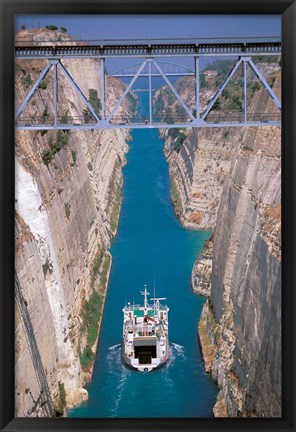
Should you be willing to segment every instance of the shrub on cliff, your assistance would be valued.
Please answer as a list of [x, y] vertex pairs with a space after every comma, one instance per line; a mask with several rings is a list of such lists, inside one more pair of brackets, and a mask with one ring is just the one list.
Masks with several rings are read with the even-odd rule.
[[32, 84], [33, 83], [32, 78], [30, 74], [31, 73], [27, 73], [23, 79], [23, 84], [26, 89], [28, 89]]
[[59, 151], [68, 144], [69, 140], [69, 134], [60, 130], [59, 130], [56, 135], [56, 139], [54, 139], [52, 135], [49, 135], [48, 141], [49, 149], [47, 149], [43, 150], [42, 155], [42, 159], [45, 164], [48, 165], [51, 161], [57, 152]]
[[94, 359], [94, 354], [92, 351], [90, 346], [88, 344], [84, 349], [83, 353], [80, 354], [80, 361], [82, 368], [87, 368], [90, 366]]
[[42, 155], [42, 159], [45, 165], [48, 165], [51, 161], [54, 155], [50, 149], [45, 149], [44, 151], [43, 149]]
[[58, 383], [59, 395], [59, 401], [58, 406], [59, 412], [63, 413], [66, 407], [66, 393], [63, 381]]
[[97, 337], [98, 333], [98, 323], [101, 315], [102, 303], [102, 299], [96, 290], [94, 291], [89, 300], [85, 300], [80, 314], [82, 320], [81, 329], [80, 327], [81, 332], [87, 332], [87, 344], [83, 351], [80, 355], [80, 363], [83, 368], [88, 368], [94, 360], [94, 355], [91, 347], [92, 347]]
[[177, 152], [179, 152], [182, 145], [186, 138], [186, 137], [185, 133], [181, 130], [176, 128], [170, 128], [168, 134], [172, 139], [173, 143], [173, 149]]
[[46, 29], [54, 31], [54, 30], [58, 30], [58, 27], [55, 25], [50, 25], [46, 26]]
[[[92, 106], [97, 114], [100, 114], [101, 108], [102, 108], [100, 98], [99, 99], [97, 90], [93, 89], [89, 89], [89, 96], [88, 100], [89, 102]], [[88, 122], [92, 119], [92, 115], [91, 112], [87, 106], [83, 109], [83, 114], [85, 123], [90, 123]]]
[[45, 78], [39, 85], [38, 88], [43, 90], [47, 89], [47, 87], [49, 83], [49, 78]]

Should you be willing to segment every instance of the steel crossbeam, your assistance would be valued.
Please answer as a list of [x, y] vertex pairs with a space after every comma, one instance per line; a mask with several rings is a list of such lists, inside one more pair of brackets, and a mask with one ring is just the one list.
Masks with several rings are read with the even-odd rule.
[[[18, 109], [15, 116], [15, 126], [17, 130], [49, 130], [60, 129], [64, 130], [113, 128], [175, 128], [208, 127], [275, 126], [281, 126], [281, 103], [263, 75], [252, 60], [253, 53], [263, 55], [279, 55], [281, 50], [281, 43], [274, 43], [256, 44], [252, 43], [236, 44], [200, 44], [113, 46], [58, 46], [16, 47], [16, 58], [48, 58], [48, 63]], [[200, 101], [200, 70], [199, 61], [201, 56], [213, 54], [218, 55], [236, 55], [238, 58], [232, 69], [205, 109], [201, 112]], [[92, 105], [82, 91], [61, 60], [75, 57], [76, 58], [90, 58], [96, 56], [100, 58], [101, 70], [100, 75], [101, 89], [101, 113], [96, 112]], [[114, 106], [107, 114], [106, 109], [107, 94], [105, 61], [109, 56], [141, 57], [143, 61], [121, 69], [112, 76], [131, 76], [131, 80]], [[173, 115], [171, 123], [165, 123], [153, 114], [153, 96], [152, 79], [156, 76], [161, 77], [184, 111], [184, 115], [179, 118]], [[274, 114], [247, 113], [247, 64], [249, 66], [280, 112]], [[86, 116], [67, 116], [67, 124], [59, 114], [58, 103], [58, 86], [59, 76], [58, 71], [65, 76], [71, 86], [84, 102], [90, 114]], [[51, 68], [53, 68], [53, 116], [37, 116], [22, 115], [25, 109]], [[119, 108], [139, 77], [147, 77], [148, 83], [149, 103], [149, 113], [141, 118], [137, 115], [131, 116], [127, 114], [118, 113]], [[216, 102], [238, 70], [242, 65], [242, 112], [230, 113], [218, 113], [213, 110]], [[191, 76], [195, 81], [195, 103], [193, 109], [186, 104], [169, 79], [168, 76], [179, 76]], [[194, 69], [174, 63], [169, 63], [159, 60], [158, 57], [173, 56], [183, 56], [192, 57], [194, 61]], [[173, 72], [167, 71], [165, 64], [176, 68]]]

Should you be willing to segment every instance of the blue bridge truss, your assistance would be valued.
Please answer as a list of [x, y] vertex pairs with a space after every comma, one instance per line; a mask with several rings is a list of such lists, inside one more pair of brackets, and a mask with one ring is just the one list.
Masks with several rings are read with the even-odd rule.
[[[83, 44], [79, 42], [48, 44], [41, 46], [18, 42], [15, 48], [15, 59], [47, 59], [47, 64], [19, 107], [15, 115], [15, 129], [20, 130], [64, 130], [87, 129], [116, 128], [180, 128], [197, 127], [201, 128], [255, 126], [281, 126], [281, 102], [252, 58], [256, 56], [281, 56], [281, 42], [195, 43], [137, 44], [111, 45]], [[84, 59], [94, 58], [101, 62], [101, 108], [100, 113], [96, 112], [92, 105], [84, 94], [63, 63], [66, 59]], [[225, 56], [236, 59], [233, 67], [205, 109], [201, 110], [200, 101], [200, 58], [205, 57], [225, 58]], [[113, 58], [136, 58], [138, 62], [112, 73], [114, 77], [132, 79], [113, 108], [107, 112], [106, 107], [106, 100], [107, 94], [105, 61]], [[161, 77], [182, 108], [183, 115], [170, 115], [169, 122], [153, 113], [153, 94], [152, 77]], [[53, 70], [54, 82], [53, 93], [54, 111], [53, 115], [32, 116], [24, 115], [25, 109], [50, 70]], [[139, 77], [148, 77], [149, 107], [149, 113], [145, 115], [131, 115], [118, 113], [118, 109]], [[62, 73], [71, 86], [80, 96], [84, 102], [88, 112], [77, 116], [63, 116], [59, 114], [58, 103], [58, 80]], [[266, 113], [247, 112], [247, 87], [248, 81], [247, 66], [263, 86], [276, 107], [276, 112]], [[242, 78], [242, 111], [217, 113], [214, 106], [224, 90], [240, 67]], [[168, 77], [179, 77], [190, 76], [194, 79], [195, 97], [194, 110], [186, 104]], [[188, 57], [194, 60], [194, 69], [167, 60], [179, 57]]]

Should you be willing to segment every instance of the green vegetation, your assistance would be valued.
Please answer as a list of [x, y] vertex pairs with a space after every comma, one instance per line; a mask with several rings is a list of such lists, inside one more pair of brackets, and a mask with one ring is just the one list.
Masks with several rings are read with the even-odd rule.
[[42, 114], [43, 117], [48, 117], [49, 113], [48, 109], [48, 105], [46, 105]]
[[112, 210], [110, 221], [110, 225], [112, 232], [115, 232], [117, 226], [119, 211], [120, 213], [120, 208], [122, 200], [122, 190], [121, 186], [118, 186], [115, 193], [115, 197], [113, 205]]
[[26, 89], [28, 89], [32, 84], [33, 83], [32, 78], [30, 74], [31, 73], [27, 73], [23, 79], [23, 84]]
[[280, 64], [281, 60], [281, 57], [276, 55], [271, 56], [267, 55], [268, 56], [260, 55], [256, 55], [258, 56], [253, 56], [252, 59], [254, 63], [276, 63]]
[[99, 248], [98, 251], [97, 255], [93, 264], [92, 270], [91, 273], [91, 285], [94, 289], [94, 284], [97, 277], [99, 273], [103, 257], [105, 253], [105, 250]]
[[90, 366], [94, 359], [94, 354], [92, 351], [91, 347], [88, 345], [84, 348], [83, 353], [80, 353], [80, 361], [82, 368], [87, 368]]
[[224, 129], [222, 135], [224, 139], [227, 139], [229, 135], [230, 131], [229, 129]]
[[69, 140], [69, 134], [59, 130], [56, 135], [56, 139], [55, 140], [51, 134], [48, 139], [48, 144], [50, 148], [48, 149], [43, 150], [42, 155], [42, 159], [45, 164], [48, 165], [51, 161], [55, 155], [59, 151], [68, 144]]
[[206, 79], [206, 77], [204, 73], [201, 73], [200, 76], [200, 88], [203, 89], [209, 88], [209, 84]]
[[72, 156], [73, 163], [70, 165], [74, 165], [72, 166], [76, 165], [77, 157], [77, 151], [72, 150], [71, 152]]
[[254, 97], [253, 96], [260, 88], [261, 87], [259, 82], [257, 81], [254, 82], [250, 84], [249, 83], [248, 89], [250, 93], [250, 97]]
[[115, 232], [117, 226], [118, 218], [119, 213], [122, 200], [122, 190], [121, 186], [116, 181], [116, 173], [119, 168], [119, 162], [116, 162], [113, 169], [108, 188], [108, 196], [107, 209], [110, 209], [111, 212], [110, 217], [110, 226], [113, 233]]
[[94, 359], [94, 355], [91, 348], [96, 340], [98, 332], [98, 323], [101, 315], [102, 303], [102, 299], [95, 290], [89, 299], [90, 300], [85, 300], [82, 308], [81, 315], [82, 321], [81, 328], [81, 332], [87, 331], [87, 344], [83, 351], [80, 355], [80, 362], [83, 368], [88, 368], [91, 364]]
[[71, 205], [69, 203], [65, 203], [64, 205], [65, 209], [65, 214], [68, 220], [69, 220], [71, 212]]
[[128, 92], [126, 96], [127, 99], [130, 106], [130, 111], [131, 109], [132, 114], [135, 114], [137, 110], [137, 100], [134, 95], [130, 92]]
[[[24, 71], [21, 65], [17, 63], [15, 63], [15, 72], [18, 73], [22, 72]], [[26, 72], [25, 73], [26, 75]]]
[[[100, 114], [101, 108], [102, 108], [100, 98], [99, 99], [97, 90], [93, 89], [89, 89], [89, 96], [88, 100], [89, 102], [92, 106], [97, 114]], [[88, 123], [91, 118], [92, 118], [92, 114], [88, 107], [85, 107], [83, 110], [83, 114], [85, 123]]]
[[102, 269], [100, 277], [100, 282], [102, 287], [105, 288], [107, 283], [107, 277], [110, 266], [111, 259], [109, 255], [106, 255], [105, 258]]
[[161, 92], [157, 95], [159, 96], [156, 98], [154, 103], [156, 115], [160, 115], [163, 112], [164, 108], [164, 102], [162, 97], [162, 93]]
[[46, 90], [48, 86], [49, 82], [49, 78], [45, 78], [39, 85], [38, 87], [39, 89]]
[[60, 30], [65, 33], [67, 32], [67, 28], [63, 27], [60, 27]]
[[172, 92], [167, 88], [165, 88], [163, 94], [165, 97], [166, 95], [168, 105], [172, 105], [173, 104], [175, 100], [175, 96], [173, 96]]
[[207, 64], [207, 65], [205, 68], [205, 70], [209, 70], [216, 71], [217, 73], [217, 77], [224, 76], [226, 77], [229, 72], [234, 65], [235, 62], [232, 60], [217, 60], [212, 63]]
[[65, 110], [63, 114], [60, 119], [60, 123], [63, 124], [68, 124], [69, 114], [69, 110]]
[[186, 137], [185, 133], [181, 130], [176, 128], [171, 128], [170, 130], [169, 128], [168, 137], [169, 135], [172, 139], [173, 143], [173, 147], [176, 152], [179, 153], [181, 147]]
[[50, 25], [46, 26], [46, 29], [54, 31], [54, 30], [58, 30], [58, 27], [55, 25]]
[[59, 395], [58, 410], [60, 414], [64, 414], [63, 413], [66, 407], [66, 393], [65, 389], [64, 384], [63, 382], [59, 382], [58, 385]]
[[45, 149], [44, 151], [43, 149], [42, 155], [42, 159], [45, 165], [47, 165], [51, 162], [54, 155], [53, 155], [51, 150], [49, 149]]
[[181, 117], [182, 118], [185, 120], [187, 116], [187, 113], [186, 113], [184, 108], [178, 103], [175, 107], [176, 113], [179, 117], [179, 121]]
[[[163, 88], [159, 93], [157, 97], [154, 101], [155, 112], [157, 116], [164, 116], [164, 121], [168, 123], [172, 123], [173, 121], [172, 115], [172, 111], [169, 105], [173, 104], [175, 100], [175, 98], [171, 91], [167, 88]], [[166, 101], [167, 107], [165, 107], [165, 102], [163, 101]], [[183, 110], [182, 113], [183, 115]]]
[[93, 107], [96, 112], [99, 113], [101, 109], [101, 102], [98, 96], [98, 94], [97, 90], [93, 89], [89, 89], [89, 101], [90, 103]]
[[182, 203], [180, 195], [175, 182], [171, 177], [170, 186], [170, 192], [172, 201], [176, 214], [178, 215], [181, 213], [182, 209]]
[[164, 122], [169, 123], [167, 124], [174, 123], [172, 110], [171, 107], [167, 106], [164, 111]]

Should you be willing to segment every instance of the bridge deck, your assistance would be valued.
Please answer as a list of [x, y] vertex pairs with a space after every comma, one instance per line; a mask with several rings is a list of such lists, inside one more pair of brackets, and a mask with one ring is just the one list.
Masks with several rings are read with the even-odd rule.
[[281, 42], [255, 43], [239, 43], [175, 44], [112, 45], [68, 45], [57, 42], [56, 45], [51, 44], [43, 46], [21, 46], [23, 44], [16, 42], [15, 53], [16, 58], [53, 58], [102, 57], [141, 57], [150, 56], [155, 57], [178, 56], [188, 56], [197, 55], [201, 56], [220, 55], [275, 55], [281, 53]]

